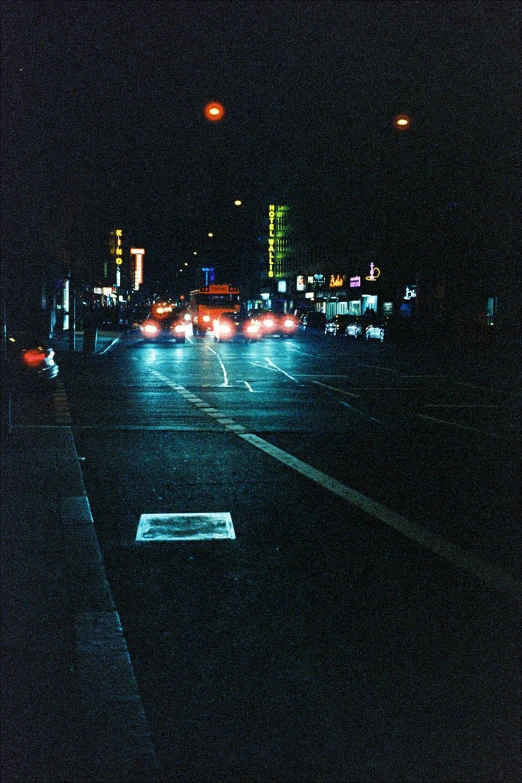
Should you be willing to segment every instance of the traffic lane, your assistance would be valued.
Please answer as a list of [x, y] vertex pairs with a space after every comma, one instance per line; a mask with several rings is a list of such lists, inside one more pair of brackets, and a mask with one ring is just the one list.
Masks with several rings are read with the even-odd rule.
[[[440, 432], [420, 421], [411, 423], [403, 408], [403, 396], [394, 396], [395, 403], [388, 401], [386, 412], [376, 410], [374, 416], [368, 414], [368, 401], [358, 399], [351, 404], [327, 394], [332, 387], [321, 384], [308, 388], [291, 381], [290, 373], [284, 372], [260, 383], [251, 378], [248, 387], [256, 396], [246, 393], [245, 387], [228, 383], [215, 388], [190, 387], [198, 393], [197, 401], [203, 400], [233, 423], [249, 432], [270, 433], [268, 440], [399, 513], [479, 556], [489, 563], [506, 568], [514, 577], [520, 573], [520, 543], [517, 522], [520, 511], [516, 481], [515, 461], [506, 460], [503, 446], [494, 440], [485, 447], [467, 434]], [[307, 440], [293, 434], [296, 430], [307, 434]], [[315, 435], [323, 436], [322, 440], [308, 440]]]
[[[430, 774], [459, 779], [508, 779], [516, 767], [518, 644], [510, 603], [481, 584], [267, 457], [230, 434], [208, 433], [205, 454], [201, 453], [201, 436], [193, 433], [151, 435], [117, 434], [90, 440], [81, 438], [87, 487], [108, 573], [159, 754], [168, 779], [204, 780], [279, 779], [314, 780], [416, 780]], [[131, 544], [140, 511], [231, 510], [237, 537], [235, 541]], [[103, 468], [104, 481], [91, 473], [93, 461]], [[125, 487], [124, 499], [115, 494], [114, 487]], [[118, 466], [110, 458], [118, 449]], [[186, 459], [180, 471], [179, 453]]]
[[[515, 465], [495, 442], [486, 449], [474, 439], [431, 428], [431, 424], [416, 426], [401, 414], [402, 396], [394, 395], [396, 410], [384, 416], [382, 411], [374, 411], [378, 419], [364, 413], [364, 400], [356, 399], [353, 406], [345, 407], [324, 385], [301, 386], [271, 364], [262, 364], [263, 353], [238, 350], [229, 345], [220, 357], [212, 351], [185, 351], [185, 347], [148, 349], [131, 354], [124, 377], [120, 362], [109, 362], [89, 383], [91, 394], [84, 395], [85, 383], [79, 384], [80, 397], [73, 405], [73, 411], [86, 427], [134, 428], [220, 430], [220, 419], [249, 431], [263, 434], [273, 443], [399, 514], [454, 543], [470, 553], [517, 576], [520, 568], [519, 507]], [[193, 381], [190, 389], [196, 392], [193, 403], [185, 387], [176, 393], [180, 376]], [[280, 365], [294, 371], [293, 365], [269, 353]], [[218, 359], [228, 368], [227, 383]], [[97, 390], [104, 400], [99, 406]]]

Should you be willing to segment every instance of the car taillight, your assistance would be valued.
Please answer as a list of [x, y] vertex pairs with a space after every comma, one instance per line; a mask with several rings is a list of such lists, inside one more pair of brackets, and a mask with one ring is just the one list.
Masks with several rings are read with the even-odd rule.
[[210, 322], [211, 319], [209, 315], [204, 315], [202, 318], [203, 321], [207, 323]]
[[39, 349], [30, 349], [26, 350], [23, 354], [23, 359], [24, 363], [31, 367], [35, 367], [44, 363], [46, 358], [46, 353], [43, 349], [37, 348]]
[[292, 328], [295, 324], [296, 323], [292, 320], [294, 319], [286, 318], [283, 323], [284, 327], [288, 328]]
[[268, 318], [264, 320], [264, 326], [269, 327], [271, 327], [275, 325], [274, 319]]
[[248, 324], [246, 328], [247, 332], [251, 334], [257, 333], [259, 330], [259, 324], [254, 322], [249, 324]]
[[181, 324], [175, 324], [174, 327], [174, 331], [177, 333], [182, 333], [185, 331], [185, 327], [184, 324], [180, 323]]

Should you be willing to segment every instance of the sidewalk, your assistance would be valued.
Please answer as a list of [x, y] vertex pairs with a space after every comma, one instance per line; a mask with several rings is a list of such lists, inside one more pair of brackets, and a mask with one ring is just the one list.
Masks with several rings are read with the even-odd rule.
[[[160, 780], [160, 773], [122, 629], [106, 577], [70, 426], [57, 425], [51, 414], [52, 406], [42, 408], [47, 420], [12, 427], [10, 434], [2, 439], [2, 705], [1, 778], [4, 783], [146, 783]], [[102, 352], [119, 334], [101, 333], [96, 352]], [[57, 356], [64, 350], [68, 336], [53, 342]]]

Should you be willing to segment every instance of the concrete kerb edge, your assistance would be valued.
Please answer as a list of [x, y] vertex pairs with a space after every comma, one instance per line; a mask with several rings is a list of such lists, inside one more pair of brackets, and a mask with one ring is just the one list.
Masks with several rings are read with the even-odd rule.
[[[128, 779], [129, 771], [144, 781], [157, 781], [161, 779], [159, 767], [120, 620], [107, 579], [89, 502], [83, 482], [80, 465], [71, 430], [68, 426], [69, 434], [60, 459], [63, 494], [60, 509], [65, 556], [71, 587], [70, 593], [71, 607], [75, 620], [75, 648], [83, 713], [90, 739], [90, 763], [97, 765], [95, 780], [114, 781]], [[100, 732], [100, 726], [105, 726], [105, 734]], [[66, 494], [72, 489], [75, 494]]]

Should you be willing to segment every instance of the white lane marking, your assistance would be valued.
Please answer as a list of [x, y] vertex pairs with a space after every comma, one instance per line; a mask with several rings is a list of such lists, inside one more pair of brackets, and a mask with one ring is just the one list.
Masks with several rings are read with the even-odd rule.
[[244, 383], [247, 388], [250, 392], [254, 393], [254, 391], [250, 384], [246, 381], [238, 381], [238, 383]]
[[497, 404], [480, 404], [471, 403], [467, 404], [425, 404], [425, 407], [436, 408], [497, 408], [500, 406]]
[[[489, 564], [481, 559], [422, 527], [353, 489], [253, 434], [246, 432], [245, 428], [231, 420], [226, 420], [232, 423], [222, 425], [229, 431], [342, 498], [352, 505], [381, 521], [445, 560], [449, 563], [469, 572], [482, 581], [504, 594], [513, 595], [520, 600], [522, 596], [522, 583], [503, 569]], [[169, 386], [178, 392], [184, 388], [172, 382], [162, 374], [151, 368], [152, 372]], [[221, 416], [218, 411], [203, 411], [212, 417]]]
[[484, 435], [497, 439], [501, 437], [501, 436], [494, 432], [486, 431], [476, 428], [469, 426], [463, 425], [452, 421], [444, 420], [437, 418], [418, 413], [419, 414], [415, 414], [420, 418], [432, 421], [449, 426], [451, 426], [469, 431], [475, 432], [479, 434]]
[[208, 346], [204, 346], [209, 350], [217, 357], [222, 369], [224, 377], [224, 381], [223, 385], [228, 386], [229, 384], [227, 372], [224, 364], [219, 354], [214, 349], [207, 345]]
[[376, 369], [395, 374], [399, 374], [397, 370], [385, 367], [358, 362], [357, 365], [363, 367], [369, 368], [372, 369]]
[[[313, 380], [312, 383], [319, 385], [326, 388], [355, 398], [359, 398], [360, 395], [349, 392], [336, 387], [334, 387], [316, 380]], [[345, 377], [344, 375], [340, 377]]]
[[339, 403], [347, 407], [356, 413], [371, 420], [384, 426], [385, 426], [383, 422], [365, 413], [354, 407], [348, 403], [342, 400], [338, 400]]
[[503, 593], [522, 597], [522, 583], [513, 577], [503, 569], [489, 564], [469, 552], [422, 527], [331, 477], [255, 435], [248, 432], [237, 436], [335, 494], [366, 513], [376, 518], [432, 552], [442, 557], [448, 562], [465, 570]]
[[296, 383], [298, 384], [300, 383], [297, 379], [290, 375], [272, 362], [271, 360], [266, 357], [265, 358], [266, 360], [269, 365], [276, 370], [280, 372]]

